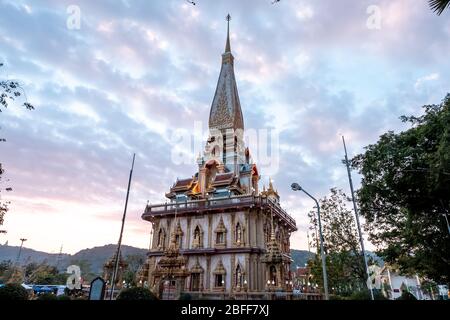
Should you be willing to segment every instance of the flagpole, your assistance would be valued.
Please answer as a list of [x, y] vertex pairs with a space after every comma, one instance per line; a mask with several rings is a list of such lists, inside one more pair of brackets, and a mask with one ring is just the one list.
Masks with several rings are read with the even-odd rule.
[[117, 272], [119, 264], [119, 260], [121, 245], [124, 226], [126, 215], [129, 196], [131, 182], [135, 159], [135, 154], [133, 154], [132, 166], [130, 172], [128, 184], [127, 192], [122, 222], [120, 234], [115, 260], [115, 264], [111, 281], [111, 285], [110, 300], [114, 299], [113, 298], [114, 291], [115, 287], [115, 282], [117, 274]]
[[357, 209], [356, 200], [354, 194], [354, 190], [352, 181], [350, 168], [348, 159], [346, 146], [344, 136], [342, 136], [343, 146], [344, 144], [345, 158], [345, 162], [347, 169], [348, 176], [351, 194], [356, 220], [359, 237], [361, 248], [362, 253], [364, 260], [364, 265], [367, 276], [367, 284], [370, 291], [371, 296], [371, 300], [374, 300], [372, 285], [369, 280], [370, 276], [368, 268], [367, 259], [365, 252], [364, 243], [361, 230], [358, 213]]

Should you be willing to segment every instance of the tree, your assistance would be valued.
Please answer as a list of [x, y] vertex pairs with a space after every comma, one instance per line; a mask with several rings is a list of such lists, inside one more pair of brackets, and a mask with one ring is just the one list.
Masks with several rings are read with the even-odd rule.
[[[356, 229], [356, 224], [353, 212], [347, 208], [348, 198], [343, 191], [332, 188], [330, 196], [320, 199], [321, 218], [327, 269], [328, 279], [328, 285], [332, 293], [347, 295], [356, 290], [365, 289], [366, 276], [363, 258], [361, 254]], [[322, 280], [322, 265], [319, 253], [314, 259], [309, 261], [311, 272], [316, 283], [323, 285]], [[317, 212], [314, 210], [308, 214], [311, 221], [311, 230], [316, 234], [316, 238], [310, 244], [318, 250], [319, 241], [317, 231]]]
[[[22, 104], [25, 108], [29, 110], [33, 110], [34, 106], [27, 101], [25, 92], [18, 81], [14, 80], [0, 80], [0, 113], [9, 106], [9, 103], [13, 102], [20, 98], [22, 95], [25, 96], [25, 100]], [[0, 197], [0, 225], [3, 225], [4, 216], [8, 210], [8, 202], [2, 202]], [[1, 177], [4, 171], [0, 162], [0, 184], [1, 182]], [[0, 137], [0, 142], [5, 142], [6, 140]], [[6, 188], [5, 191], [11, 191], [11, 188]], [[4, 66], [4, 64], [0, 62], [0, 68]], [[0, 192], [3, 190], [0, 186]]]
[[[28, 282], [30, 283], [44, 285], [55, 285], [66, 284], [67, 274], [60, 274], [56, 267], [47, 265], [43, 263], [32, 270], [28, 270], [29, 271]], [[25, 274], [27, 273], [27, 268], [25, 268]], [[26, 266], [29, 267], [30, 265]]]
[[28, 300], [28, 294], [25, 288], [24, 288], [19, 284], [6, 284], [6, 285], [0, 288], [0, 300]]
[[446, 8], [450, 6], [450, 0], [429, 0], [429, 4], [432, 10], [435, 11], [438, 15], [442, 14], [442, 13]]
[[12, 264], [11, 260], [6, 260], [8, 261], [4, 261], [0, 262], [0, 277], [2, 277], [6, 271], [8, 271], [10, 268], [11, 270]]
[[124, 289], [122, 290], [117, 298], [117, 300], [157, 300], [156, 296], [149, 290], [145, 288], [139, 287], [133, 287], [135, 288]]
[[[25, 96], [25, 101], [22, 105], [29, 110], [33, 110], [34, 106], [27, 101], [25, 92], [18, 81], [14, 80], [0, 80], [0, 112], [8, 107], [9, 103], [14, 101], [23, 95]], [[0, 67], [3, 67], [5, 65], [2, 63], [0, 63]]]
[[140, 267], [145, 261], [145, 256], [138, 254], [130, 254], [125, 257], [125, 260], [128, 265], [127, 268], [124, 273], [124, 281], [132, 286], [136, 286], [136, 275]]
[[424, 105], [425, 113], [419, 117], [401, 117], [402, 121], [411, 123], [411, 128], [399, 133], [389, 132], [382, 135], [377, 143], [366, 147], [365, 152], [352, 159], [352, 166], [358, 169], [362, 176], [362, 183], [358, 193], [360, 212], [366, 219], [366, 229], [373, 244], [377, 246], [379, 255], [388, 263], [398, 265], [401, 272], [407, 274], [417, 273], [439, 283], [448, 283], [450, 279], [450, 237], [445, 217], [450, 214], [450, 93], [440, 105]]

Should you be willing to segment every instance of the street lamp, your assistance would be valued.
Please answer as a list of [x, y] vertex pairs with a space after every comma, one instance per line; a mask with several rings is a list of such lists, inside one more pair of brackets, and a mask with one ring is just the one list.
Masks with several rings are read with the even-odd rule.
[[305, 190], [297, 183], [292, 183], [291, 187], [293, 191], [302, 191], [308, 196], [312, 199], [313, 199], [316, 204], [317, 207], [318, 221], [320, 237], [321, 258], [322, 260], [323, 277], [324, 287], [325, 299], [327, 300], [329, 299], [328, 290], [327, 274], [326, 267], [325, 253], [324, 252], [323, 237], [321, 224], [320, 213], [320, 207], [318, 201], [310, 194]]
[[16, 259], [16, 264], [20, 263], [19, 262], [20, 257], [23, 245], [24, 242], [28, 240], [24, 238], [22, 238], [20, 239], [21, 243], [18, 255]]

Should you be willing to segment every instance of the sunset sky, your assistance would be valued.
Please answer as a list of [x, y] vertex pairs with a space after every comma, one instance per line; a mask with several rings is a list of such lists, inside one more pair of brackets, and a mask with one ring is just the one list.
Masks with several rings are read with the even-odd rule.
[[[201, 121], [205, 128], [219, 73], [226, 35], [226, 14], [231, 13], [231, 49], [235, 58], [235, 71], [246, 128], [260, 129], [273, 128], [279, 131], [279, 170], [271, 177], [280, 194], [282, 206], [296, 219], [299, 230], [293, 234], [291, 244], [295, 249], [306, 249], [307, 213], [314, 203], [302, 194], [290, 191], [290, 184], [296, 181], [317, 197], [325, 196], [331, 187], [349, 189], [345, 168], [342, 164], [343, 152], [340, 135], [345, 134], [350, 156], [362, 152], [364, 146], [376, 142], [379, 135], [387, 131], [406, 129], [398, 117], [404, 114], [420, 114], [422, 104], [440, 103], [450, 88], [450, 21], [448, 11], [438, 16], [429, 9], [426, 0], [284, 0], [272, 5], [272, 0], [224, 1], [195, 0], [195, 7], [184, 0], [154, 1], [0, 0], [0, 61], [6, 65], [0, 69], [0, 79], [19, 79], [36, 110], [28, 111], [13, 105], [0, 115], [0, 136], [8, 140], [0, 145], [0, 161], [6, 171], [0, 188], [11, 186], [14, 192], [2, 193], [2, 200], [12, 201], [3, 226], [9, 233], [0, 236], [0, 242], [18, 246], [22, 237], [27, 238], [26, 247], [56, 253], [62, 244], [64, 252], [73, 253], [81, 249], [117, 242], [132, 156], [137, 153], [124, 236], [124, 244], [146, 248], [149, 244], [150, 224], [140, 218], [147, 201], [157, 203], [166, 201], [164, 195], [177, 178], [190, 177], [196, 170], [196, 152], [186, 150], [192, 159], [190, 163], [178, 164], [171, 159], [173, 150], [180, 147], [173, 140], [174, 132], [193, 132], [194, 121]], [[80, 29], [68, 28], [67, 20], [71, 17], [70, 5], [79, 6], [81, 17]], [[373, 9], [380, 15], [379, 29], [372, 26]], [[261, 187], [270, 177], [261, 169]], [[359, 185], [360, 176], [354, 171], [354, 184]]]

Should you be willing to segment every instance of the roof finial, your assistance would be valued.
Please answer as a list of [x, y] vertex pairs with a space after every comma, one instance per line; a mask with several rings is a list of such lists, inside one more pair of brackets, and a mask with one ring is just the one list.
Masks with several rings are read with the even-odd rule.
[[231, 52], [230, 44], [229, 31], [229, 23], [231, 19], [231, 17], [229, 13], [226, 17], [227, 23], [227, 39], [226, 44], [225, 53], [230, 52]]

